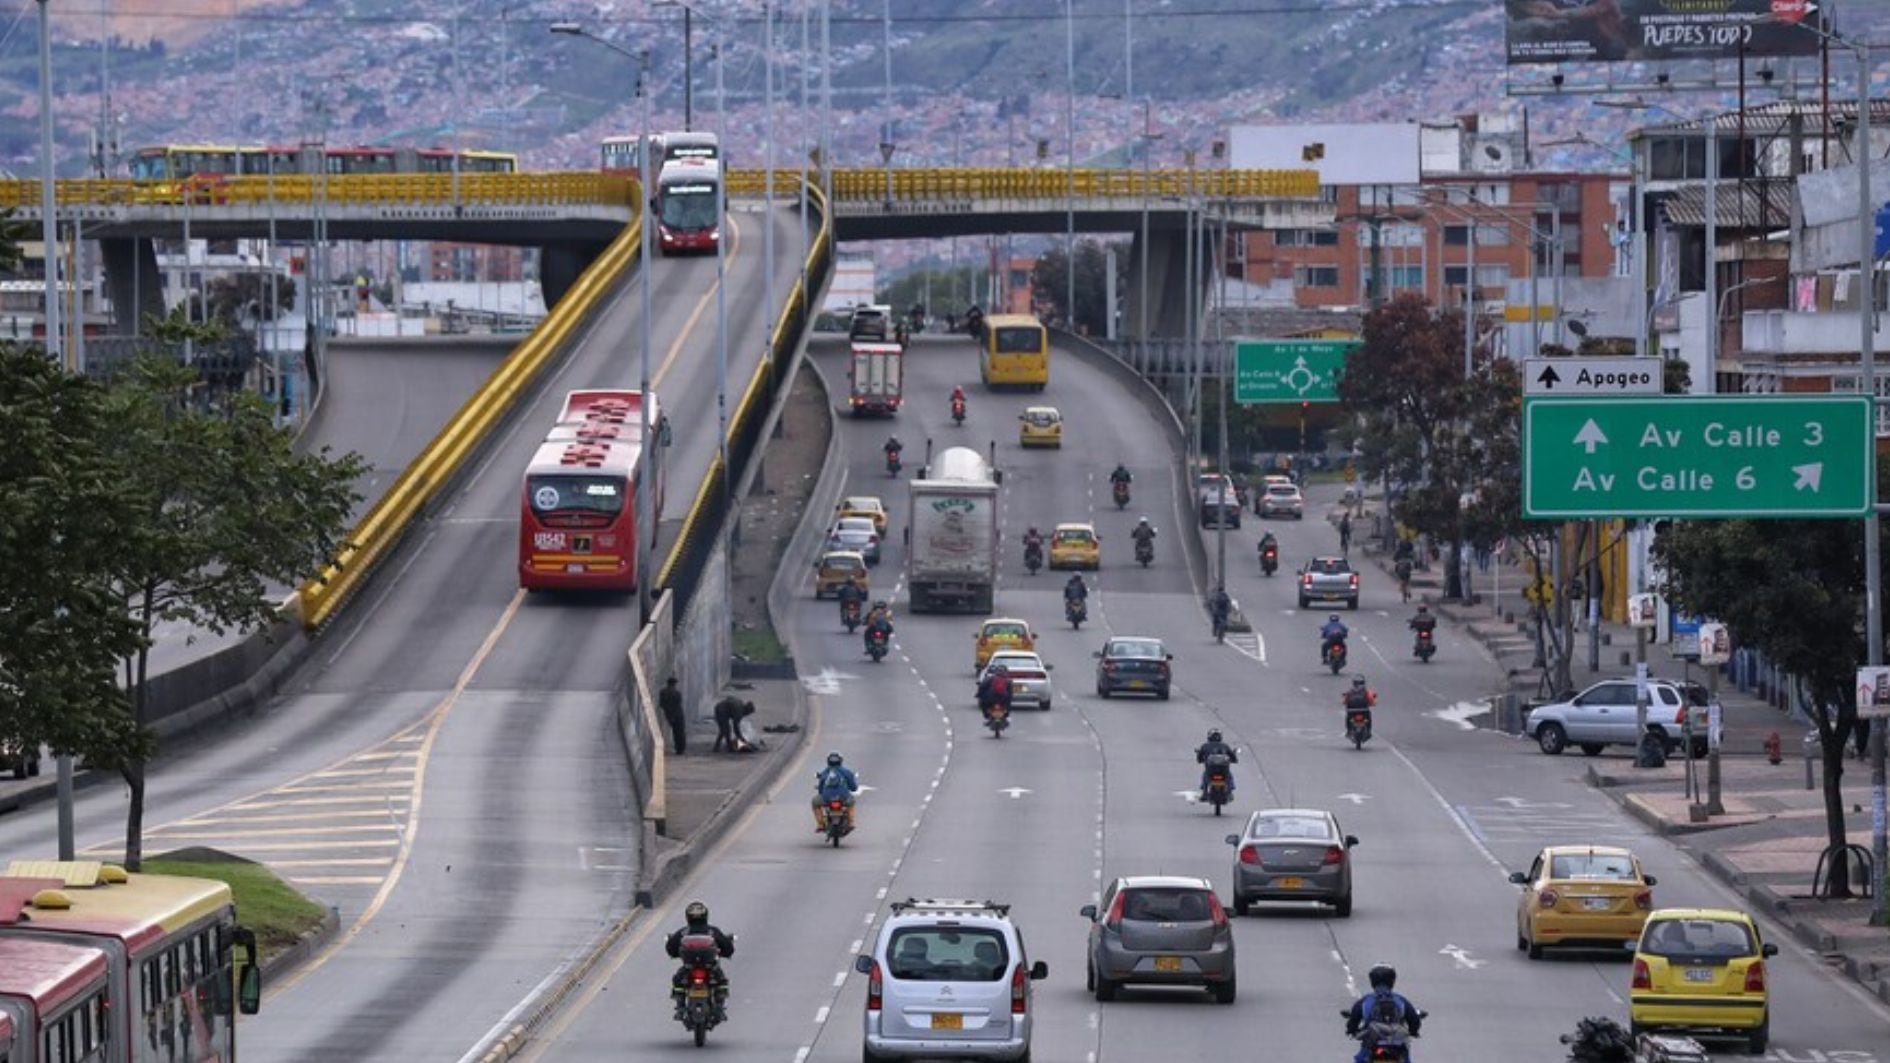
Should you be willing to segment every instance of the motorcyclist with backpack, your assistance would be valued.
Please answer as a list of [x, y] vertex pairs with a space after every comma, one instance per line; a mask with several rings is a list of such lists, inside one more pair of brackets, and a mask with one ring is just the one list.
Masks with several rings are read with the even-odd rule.
[[1063, 590], [1067, 618], [1079, 610], [1086, 616], [1087, 585], [1079, 573], [1072, 573]]
[[826, 757], [826, 767], [816, 774], [816, 794], [812, 802], [816, 834], [825, 831], [825, 807], [830, 800], [838, 799], [844, 801], [847, 831], [851, 832], [854, 826], [855, 795], [858, 791], [859, 785], [856, 774], [844, 764], [842, 755], [837, 751], [831, 751]]
[[838, 588], [836, 594], [844, 623], [850, 613], [864, 612], [868, 592], [857, 571], [849, 580]]
[[[1044, 541], [1042, 534], [1035, 526], [1030, 526], [1023, 537], [1023, 546], [1027, 566], [1033, 570], [1042, 564]], [[1036, 561], [1034, 565], [1030, 563], [1033, 556]]]
[[[1372, 967], [1368, 975], [1371, 991], [1354, 1004], [1346, 1014], [1346, 1032], [1349, 1037], [1360, 1038], [1361, 1046], [1355, 1057], [1355, 1063], [1367, 1063], [1373, 1048], [1395, 1037], [1400, 1044], [1418, 1035], [1425, 1014], [1395, 990], [1396, 972], [1389, 964], [1379, 963]], [[1408, 1043], [1405, 1058], [1409, 1059]]]
[[978, 698], [981, 711], [987, 722], [991, 717], [994, 707], [1002, 706], [1008, 716], [1011, 705], [1012, 685], [1005, 665], [999, 664], [988, 670], [979, 685]]
[[[1209, 762], [1211, 757], [1225, 757], [1228, 766], [1238, 762], [1238, 756], [1235, 748], [1224, 742], [1220, 729], [1211, 729], [1206, 736], [1206, 741], [1195, 749], [1197, 762], [1203, 766], [1200, 787], [1200, 797], [1206, 799], [1210, 773]], [[1228, 791], [1230, 796], [1236, 787], [1230, 767], [1226, 767], [1225, 771]]]
[[869, 654], [876, 638], [881, 638], [889, 644], [893, 631], [893, 627], [890, 616], [890, 607], [884, 600], [875, 603], [865, 622], [864, 644]]

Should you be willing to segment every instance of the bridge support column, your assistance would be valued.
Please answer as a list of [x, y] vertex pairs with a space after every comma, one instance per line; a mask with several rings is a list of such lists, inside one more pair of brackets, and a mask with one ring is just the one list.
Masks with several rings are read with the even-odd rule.
[[[1126, 265], [1124, 329], [1123, 340], [1141, 339], [1143, 314], [1149, 315], [1149, 338], [1180, 338], [1185, 336], [1189, 294], [1185, 289], [1187, 252], [1185, 227], [1176, 219], [1166, 224], [1154, 223], [1149, 230], [1147, 292], [1149, 306], [1142, 306], [1143, 282], [1142, 274], [1143, 252], [1141, 233], [1135, 233]], [[1193, 294], [1198, 308], [1203, 304], [1208, 288], [1204, 269], [1196, 272], [1197, 286]], [[1210, 261], [1204, 251], [1201, 262]]]
[[155, 253], [155, 243], [149, 238], [124, 237], [100, 240], [108, 291], [117, 320], [115, 330], [120, 335], [140, 334], [146, 316], [164, 316], [163, 284]]
[[578, 242], [574, 241], [542, 245], [540, 257], [540, 281], [545, 305], [548, 311], [568, 292], [588, 266], [601, 255], [608, 245], [600, 242]]

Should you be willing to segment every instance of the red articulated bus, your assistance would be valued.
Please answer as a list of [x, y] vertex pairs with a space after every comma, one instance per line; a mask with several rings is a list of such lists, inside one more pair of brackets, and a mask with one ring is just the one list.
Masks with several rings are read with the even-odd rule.
[[49, 941], [0, 940], [0, 1062], [21, 1063], [28, 1061], [70, 1061], [74, 1063], [107, 1063], [110, 1042], [108, 969], [106, 953], [100, 949]]
[[719, 209], [722, 197], [720, 167], [714, 160], [690, 157], [666, 162], [658, 176], [655, 209], [660, 252], [665, 255], [684, 253], [716, 253], [722, 220]]
[[645, 518], [636, 512], [638, 476], [645, 472], [640, 441], [643, 393], [632, 390], [583, 390], [568, 392], [562, 412], [525, 471], [522, 491], [519, 546], [519, 585], [528, 590], [552, 589], [626, 591], [637, 588], [636, 535], [654, 535], [663, 505], [663, 443], [668, 433], [654, 393], [648, 396], [653, 448], [647, 471], [653, 478], [653, 512]]

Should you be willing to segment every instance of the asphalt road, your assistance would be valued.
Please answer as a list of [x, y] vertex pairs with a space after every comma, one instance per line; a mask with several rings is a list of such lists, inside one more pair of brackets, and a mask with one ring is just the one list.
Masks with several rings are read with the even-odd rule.
[[[984, 733], [971, 697], [972, 617], [908, 616], [900, 605], [894, 655], [874, 666], [839, 625], [834, 604], [800, 598], [788, 626], [816, 711], [810, 754], [840, 749], [863, 776], [859, 830], [837, 851], [820, 844], [808, 808], [815, 757], [804, 757], [686, 884], [635, 933], [527, 1054], [530, 1059], [701, 1058], [669, 1013], [663, 937], [688, 899], [703, 898], [719, 926], [738, 935], [729, 1023], [710, 1034], [719, 1057], [792, 1063], [859, 1059], [863, 980], [850, 966], [894, 898], [958, 895], [1011, 902], [1033, 958], [1047, 960], [1052, 977], [1038, 986], [1035, 1058], [1057, 1061], [1221, 1058], [1262, 1031], [1267, 1059], [1349, 1058], [1337, 1011], [1362, 991], [1366, 968], [1383, 959], [1400, 967], [1400, 986], [1433, 1015], [1417, 1053], [1428, 1059], [1562, 1060], [1557, 1038], [1586, 1014], [1625, 1018], [1628, 970], [1622, 957], [1584, 954], [1531, 963], [1514, 950], [1515, 888], [1505, 880], [1545, 843], [1590, 841], [1632, 844], [1659, 879], [1658, 904], [1733, 904], [1727, 892], [1581, 782], [1579, 758], [1545, 759], [1527, 745], [1458, 726], [1449, 710], [1493, 685], [1492, 662], [1460, 633], [1445, 627], [1432, 665], [1412, 661], [1395, 588], [1368, 573], [1352, 642], [1354, 664], [1380, 692], [1379, 735], [1361, 752], [1342, 741], [1337, 695], [1346, 681], [1317, 667], [1316, 628], [1326, 610], [1298, 611], [1290, 578], [1259, 576], [1253, 523], [1229, 536], [1230, 583], [1256, 627], [1254, 636], [1214, 645], [1180, 553], [1167, 445], [1153, 417], [1109, 375], [1061, 353], [1043, 397], [986, 393], [966, 341], [920, 337], [908, 358], [907, 408], [893, 424], [916, 467], [928, 436], [940, 444], [999, 440], [1006, 539], [998, 613], [1030, 619], [1057, 680], [1056, 706], [1044, 715], [1020, 712], [1002, 743]], [[1199, 780], [1191, 749], [1213, 725], [1241, 746], [1238, 810], [1290, 805], [1334, 808], [1347, 832], [1358, 834], [1354, 917], [1274, 909], [1237, 922], [1241, 998], [1229, 1007], [1192, 992], [1129, 991], [1104, 1007], [1083, 991], [1085, 923], [1076, 913], [1110, 876], [1161, 872], [1206, 875], [1226, 894], [1238, 817], [1216, 819], [1186, 796]], [[1866, 1061], [1884, 1058], [1885, 1011], [1775, 932], [1773, 1059]], [[1105, 566], [1091, 581], [1092, 624], [1075, 634], [1060, 622], [1060, 576], [1023, 573], [1019, 538], [1026, 525], [1093, 519], [1104, 536]], [[1094, 696], [1091, 653], [1107, 634], [1162, 635], [1176, 657], [1177, 695], [1169, 703]], [[884, 475], [879, 451], [888, 423], [843, 421], [850, 493], [883, 493], [895, 528], [873, 583], [878, 597], [895, 584], [902, 565], [905, 487]], [[1015, 446], [1015, 412], [1035, 400], [1059, 405], [1067, 418], [1063, 451], [1024, 453]], [[1311, 553], [1335, 549], [1336, 533], [1318, 519], [1277, 526], [1289, 571]], [[1144, 512], [1163, 530], [1152, 569], [1131, 567], [1128, 528]], [[1107, 471], [1120, 459], [1136, 473], [1135, 504], [1119, 514], [1108, 499]], [[968, 385], [971, 419], [951, 428], [943, 401], [953, 382]], [[841, 344], [822, 340], [814, 349], [831, 382], [843, 381]], [[1337, 493], [1314, 491], [1316, 515]]]
[[[457, 1059], [503, 1020], [509, 1009], [630, 906], [637, 820], [610, 697], [636, 624], [634, 599], [522, 595], [515, 578], [519, 473], [570, 388], [636, 385], [639, 300], [634, 282], [597, 319], [564, 364], [452, 497], [327, 632], [284, 696], [207, 744], [180, 748], [155, 768], [149, 789], [147, 853], [184, 845], [210, 845], [261, 859], [340, 911], [344, 944], [268, 991], [261, 1016], [243, 1023], [245, 1060]], [[715, 260], [659, 259], [652, 269], [656, 387], [676, 422], [665, 519], [681, 517], [715, 450]], [[762, 299], [762, 214], [737, 206], [730, 230], [729, 380], [737, 388], [752, 374], [771, 318]], [[123, 793], [100, 786], [78, 800], [81, 847], [110, 852], [122, 831]], [[54, 848], [52, 807], [0, 821], [0, 852], [48, 853]], [[775, 211], [778, 300], [801, 258], [797, 212]]]

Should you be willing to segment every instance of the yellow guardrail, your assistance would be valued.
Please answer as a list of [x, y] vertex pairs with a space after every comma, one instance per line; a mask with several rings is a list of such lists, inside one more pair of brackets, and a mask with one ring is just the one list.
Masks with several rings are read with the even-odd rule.
[[[981, 198], [1062, 199], [1072, 190], [1081, 198], [1132, 198], [1192, 195], [1213, 198], [1285, 198], [1317, 196], [1319, 188], [1318, 174], [1312, 170], [1167, 170], [1079, 169], [1073, 174], [1060, 169], [968, 168], [893, 169], [891, 194], [895, 200], [973, 199]], [[883, 169], [847, 169], [833, 171], [834, 198], [841, 202], [883, 202], [887, 195], [887, 172]]]
[[[435, 204], [632, 206], [638, 201], [631, 178], [594, 172], [501, 173], [461, 174], [456, 181], [451, 173], [393, 174], [240, 176], [211, 176], [182, 180], [71, 179], [55, 183], [57, 205], [228, 206], [269, 203], [311, 203], [319, 199], [330, 205]], [[0, 181], [0, 207], [32, 212], [40, 206], [40, 185], [33, 181]]]
[[412, 521], [452, 478], [470, 454], [527, 390], [623, 271], [639, 255], [642, 223], [640, 218], [627, 227], [586, 270], [537, 327], [476, 390], [360, 521], [333, 562], [300, 588], [303, 624], [313, 630], [330, 617], [392, 548]]

